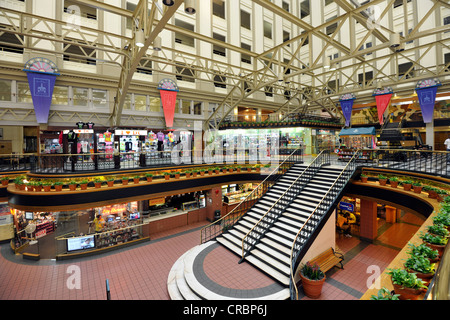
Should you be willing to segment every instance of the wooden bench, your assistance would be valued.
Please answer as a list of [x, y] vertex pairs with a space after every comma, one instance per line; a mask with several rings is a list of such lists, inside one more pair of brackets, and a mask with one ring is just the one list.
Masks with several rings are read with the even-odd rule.
[[340, 269], [343, 269], [343, 266], [342, 261], [344, 260], [344, 256], [342, 252], [340, 251], [338, 247], [335, 248], [337, 249], [330, 248], [325, 251], [310, 261], [311, 265], [312, 264], [316, 263], [318, 265], [322, 272], [326, 272], [333, 268], [335, 266], [339, 264], [341, 265]]

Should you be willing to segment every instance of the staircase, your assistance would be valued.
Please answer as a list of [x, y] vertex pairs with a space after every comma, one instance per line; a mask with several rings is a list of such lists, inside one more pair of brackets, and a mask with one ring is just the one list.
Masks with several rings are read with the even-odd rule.
[[[245, 260], [283, 284], [288, 287], [290, 279], [290, 259], [291, 249], [298, 232], [313, 211], [341, 173], [342, 168], [329, 166], [321, 168], [293, 200], [279, 218], [260, 240]], [[289, 187], [296, 178], [295, 174], [299, 174], [307, 167], [303, 165], [295, 165], [283, 178], [279, 180], [253, 208], [229, 231], [215, 240], [240, 256], [242, 253], [242, 240], [273, 204]]]

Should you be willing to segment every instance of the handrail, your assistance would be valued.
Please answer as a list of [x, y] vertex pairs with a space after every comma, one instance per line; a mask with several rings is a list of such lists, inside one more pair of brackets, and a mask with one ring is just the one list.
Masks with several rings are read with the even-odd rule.
[[[321, 161], [323, 162], [323, 155], [326, 151], [327, 150], [322, 150], [321, 152], [311, 163], [295, 180], [289, 187], [275, 202], [266, 212], [260, 219], [253, 227], [242, 239], [242, 250], [241, 259], [244, 260], [246, 252], [245, 251], [245, 242], [246, 240], [253, 231], [262, 221], [269, 213], [278, 203], [291, 189], [297, 182], [305, 173], [307, 171], [314, 165], [315, 165], [316, 160], [317, 162]], [[321, 163], [322, 166], [324, 164], [322, 163]], [[249, 251], [248, 249], [247, 252]]]
[[230, 216], [236, 211], [237, 211], [239, 207], [249, 199], [251, 199], [251, 196], [260, 191], [259, 189], [264, 187], [263, 186], [270, 180], [268, 179], [274, 177], [275, 175], [275, 171], [277, 175], [279, 171], [279, 170], [285, 163], [289, 161], [302, 149], [298, 148], [299, 149], [296, 149], [275, 169], [249, 194], [235, 207], [226, 215], [218, 220], [202, 228], [200, 232], [201, 240], [200, 238], [200, 243], [203, 243], [203, 235], [206, 229], [210, 228], [215, 225], [217, 225], [221, 223]]
[[[295, 284], [293, 265], [293, 260], [294, 250], [298, 239], [301, 233], [305, 227], [311, 219], [327, 197], [330, 192], [347, 169], [350, 165], [356, 162], [356, 159], [361, 150], [358, 150], [353, 156], [351, 160], [347, 163], [346, 167], [342, 170], [341, 174], [335, 179], [334, 183], [330, 187], [327, 193], [323, 197], [300, 229], [295, 238], [294, 239], [291, 249], [290, 258], [290, 275], [291, 277], [290, 282], [290, 286], [295, 288], [296, 296], [296, 301], [298, 298], [298, 290]], [[292, 294], [292, 288], [290, 293]]]

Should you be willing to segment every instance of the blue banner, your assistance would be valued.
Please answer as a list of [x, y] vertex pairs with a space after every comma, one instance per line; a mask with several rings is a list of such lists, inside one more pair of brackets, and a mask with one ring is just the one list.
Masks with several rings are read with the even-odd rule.
[[33, 103], [37, 121], [38, 123], [42, 123], [44, 124], [48, 122], [49, 111], [51, 105], [54, 86], [56, 78], [55, 74], [44, 73], [40, 72], [27, 72], [28, 81]]
[[350, 212], [354, 212], [354, 205], [350, 203], [342, 202], [339, 203], [339, 207], [341, 210], [345, 210]]
[[416, 90], [418, 97], [419, 103], [422, 111], [422, 115], [424, 123], [432, 123], [434, 114], [435, 101], [437, 92], [438, 86], [434, 86], [430, 87], [420, 88], [416, 88]]
[[345, 126], [350, 126], [350, 122], [352, 114], [352, 110], [354, 101], [354, 99], [349, 99], [351, 100], [340, 100], [341, 107], [343, 112], [343, 114], [346, 120]]

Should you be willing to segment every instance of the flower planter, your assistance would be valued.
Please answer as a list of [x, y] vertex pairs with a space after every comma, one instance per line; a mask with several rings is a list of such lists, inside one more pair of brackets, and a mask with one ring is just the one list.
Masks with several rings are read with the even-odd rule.
[[222, 169], [222, 172], [225, 173], [227, 172], [227, 169]]
[[398, 186], [398, 181], [390, 181], [390, 184], [392, 188], [397, 188]]
[[204, 176], [205, 174], [204, 170], [203, 172], [202, 170], [200, 173], [200, 176]]
[[26, 186], [25, 184], [20, 184], [19, 186], [19, 190], [24, 191]]
[[170, 175], [165, 175], [165, 180], [169, 180], [170, 179]]
[[[208, 170], [208, 174], [211, 175], [213, 174], [213, 170]], [[218, 173], [220, 172], [216, 171], [217, 174], [220, 174]]]
[[175, 174], [175, 179], [179, 179], [180, 178], [180, 174]]
[[32, 192], [34, 191], [34, 187], [32, 186], [27, 186], [27, 191]]
[[215, 170], [215, 172], [216, 174], [220, 174], [220, 170]]
[[35, 186], [34, 188], [36, 192], [41, 192], [42, 190], [42, 186]]
[[75, 191], [77, 187], [77, 185], [75, 184], [69, 184], [69, 190], [71, 191]]
[[241, 168], [237, 168], [237, 172], [240, 173], [241, 172]]
[[194, 178], [197, 177], [198, 173], [196, 172], [194, 172], [193, 175]]
[[440, 258], [441, 258], [443, 254], [446, 247], [446, 245], [440, 245], [434, 244], [424, 241], [425, 244], [429, 247], [434, 250], [437, 250]]
[[382, 186], [386, 186], [387, 180], [388, 179], [379, 179], [379, 184]]
[[140, 180], [139, 178], [133, 178], [134, 185], [135, 184], [139, 184]]
[[86, 183], [82, 184], [80, 184], [80, 189], [83, 190], [87, 190], [87, 188], [88, 184]]
[[64, 186], [60, 185], [55, 185], [55, 191], [60, 192], [58, 191], [62, 191], [62, 187]]
[[320, 280], [311, 280], [305, 277], [300, 273], [300, 276], [302, 284], [303, 289], [306, 296], [312, 299], [316, 299], [320, 297], [321, 295], [323, 284], [326, 278], [325, 274], [324, 277]]
[[414, 193], [420, 194], [422, 192], [422, 188], [424, 187], [421, 186], [413, 186]]
[[113, 187], [114, 185], [114, 181], [107, 181], [107, 186], [109, 187]]
[[191, 174], [190, 173], [186, 173], [186, 178], [190, 178]]
[[426, 286], [428, 286], [431, 280], [435, 274], [436, 273], [422, 273], [412, 269], [406, 269], [407, 271], [411, 273], [415, 273], [417, 277], [424, 281]]
[[427, 289], [420, 288], [422, 289], [416, 289], [404, 287], [393, 283], [394, 290], [395, 294], [398, 294], [400, 300], [418, 300], [422, 298], [422, 296], [421, 295], [425, 293]]
[[247, 172], [251, 172], [253, 170], [250, 168], [251, 167], [247, 168]]
[[128, 179], [126, 180], [122, 180], [122, 185], [128, 185], [129, 181]]
[[94, 182], [95, 189], [96, 188], [101, 188], [101, 184], [103, 183], [100, 182]]
[[437, 197], [437, 192], [433, 190], [429, 190], [428, 195], [429, 198], [436, 199]]
[[411, 184], [403, 184], [403, 187], [405, 191], [410, 191], [412, 186]]
[[152, 177], [146, 177], [147, 182], [152, 182]]
[[2, 186], [7, 186], [9, 184], [9, 180], [1, 180]]
[[367, 183], [368, 181], [368, 177], [361, 177], [362, 184], [363, 183]]
[[47, 185], [49, 186], [45, 185], [47, 186], [43, 186], [44, 192], [50, 192], [51, 190], [51, 186]]

